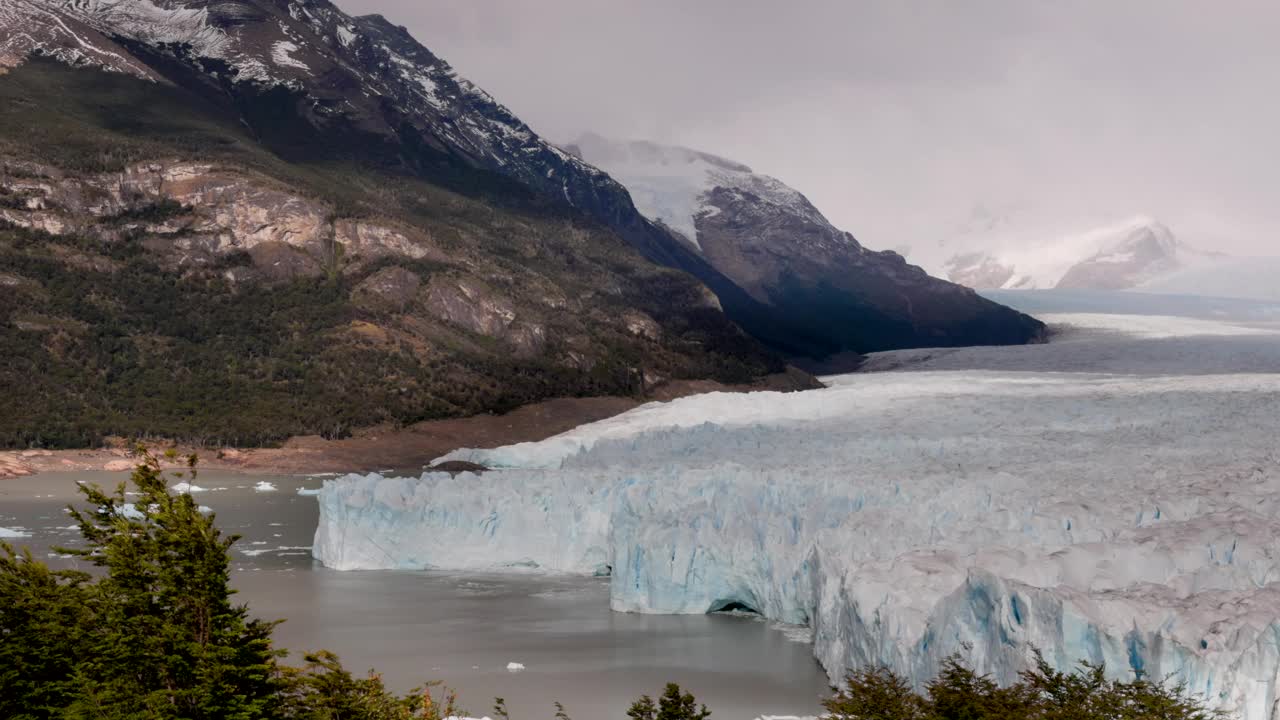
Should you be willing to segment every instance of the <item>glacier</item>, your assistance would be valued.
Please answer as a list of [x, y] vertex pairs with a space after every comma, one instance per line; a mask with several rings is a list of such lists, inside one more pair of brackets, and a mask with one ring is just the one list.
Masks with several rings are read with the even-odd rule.
[[[1045, 347], [964, 350], [945, 356], [955, 369], [937, 370], [916, 350], [870, 362], [899, 371], [829, 377], [826, 389], [795, 393], [714, 393], [647, 405], [544, 441], [447, 455], [502, 469], [480, 474], [427, 473], [415, 479], [355, 474], [324, 481], [313, 555], [337, 569], [429, 568], [608, 575], [614, 610], [652, 613], [698, 613], [735, 608], [812, 629], [814, 653], [834, 683], [849, 669], [883, 663], [922, 685], [953, 652], [1002, 681], [1012, 681], [1037, 649], [1059, 669], [1086, 660], [1104, 664], [1112, 677], [1173, 678], [1245, 720], [1275, 719], [1280, 648], [1280, 366], [1266, 353], [1250, 361], [1260, 371], [1212, 374], [1213, 353], [1186, 353], [1171, 337], [1208, 346], [1237, 339], [1280, 348], [1280, 330], [1270, 325], [1077, 314], [1058, 318], [1062, 341], [1055, 359], [1073, 371], [1045, 370]], [[1138, 343], [1175, 352], [1166, 375], [1120, 370], [1116, 357]], [[1097, 357], [1105, 372], [1080, 371], [1085, 357]]]

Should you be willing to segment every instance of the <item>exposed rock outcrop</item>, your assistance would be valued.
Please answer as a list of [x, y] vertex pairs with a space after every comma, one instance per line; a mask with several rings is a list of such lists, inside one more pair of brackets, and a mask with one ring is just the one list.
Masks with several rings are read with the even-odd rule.
[[375, 309], [385, 309], [395, 311], [401, 311], [414, 299], [422, 283], [418, 275], [401, 267], [388, 267], [374, 273], [358, 284], [353, 291], [353, 296], [358, 304]]
[[[263, 278], [274, 280], [316, 275], [358, 261], [392, 256], [416, 260], [446, 258], [425, 233], [408, 227], [353, 218], [334, 219], [332, 208], [323, 202], [280, 189], [270, 180], [239, 168], [178, 161], [138, 163], [116, 173], [71, 174], [53, 167], [0, 158], [0, 190], [24, 198], [20, 207], [0, 207], [0, 221], [57, 235], [80, 234], [111, 242], [129, 234], [149, 236], [149, 247], [163, 254], [174, 267], [207, 265], [232, 253], [247, 252]], [[92, 260], [68, 256], [68, 263], [83, 265]]]

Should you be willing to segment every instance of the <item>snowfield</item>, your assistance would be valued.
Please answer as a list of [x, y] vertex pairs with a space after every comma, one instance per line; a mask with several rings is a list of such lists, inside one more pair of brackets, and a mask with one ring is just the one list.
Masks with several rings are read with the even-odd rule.
[[[648, 613], [701, 613], [734, 607], [812, 629], [814, 653], [835, 681], [849, 668], [882, 662], [922, 684], [949, 654], [964, 651], [980, 670], [1010, 682], [1038, 647], [1058, 668], [1084, 660], [1103, 662], [1115, 677], [1175, 678], [1246, 720], [1274, 718], [1280, 659], [1280, 332], [1263, 324], [1165, 317], [1073, 315], [1045, 318], [1060, 330], [1057, 342], [1034, 347], [890, 353], [871, 358], [871, 368], [900, 370], [830, 377], [827, 389], [798, 393], [709, 394], [649, 405], [542, 442], [449, 455], [506, 470], [390, 479], [376, 474], [325, 480], [313, 554], [334, 569], [433, 568], [609, 574], [613, 609]], [[1214, 369], [1227, 357], [1248, 348], [1232, 373]]]
[[593, 133], [586, 133], [572, 143], [584, 160], [605, 171], [626, 187], [639, 211], [646, 217], [676, 232], [695, 247], [702, 250], [696, 225], [699, 217], [718, 214], [721, 209], [708, 202], [709, 195], [718, 188], [753, 197], [755, 203], [763, 207], [775, 206], [820, 226], [829, 224], [802, 194], [773, 177], [756, 173], [748, 166], [701, 151], [643, 141], [622, 141], [609, 139]]

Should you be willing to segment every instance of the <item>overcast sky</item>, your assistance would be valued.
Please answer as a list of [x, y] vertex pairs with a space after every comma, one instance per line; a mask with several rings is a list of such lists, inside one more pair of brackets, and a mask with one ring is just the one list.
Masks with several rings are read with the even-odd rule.
[[1280, 3], [1273, 0], [964, 0], [337, 0], [350, 13], [379, 12], [409, 31], [553, 141], [566, 141], [583, 131], [686, 145], [742, 161], [799, 189], [840, 226], [875, 248], [919, 246], [958, 230], [976, 205], [1011, 215], [1015, 226], [1076, 231], [1139, 213], [1157, 216], [1186, 241], [1239, 253], [1280, 254]]

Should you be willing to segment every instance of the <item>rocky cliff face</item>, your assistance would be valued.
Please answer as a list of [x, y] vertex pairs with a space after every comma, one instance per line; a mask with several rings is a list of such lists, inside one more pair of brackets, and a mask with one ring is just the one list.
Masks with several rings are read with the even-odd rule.
[[17, 227], [40, 231], [53, 236], [76, 236], [116, 244], [131, 236], [147, 237], [146, 246], [170, 268], [209, 267], [236, 253], [247, 253], [254, 263], [227, 271], [227, 278], [236, 281], [320, 276], [332, 268], [349, 274], [382, 257], [443, 262], [448, 258], [424, 230], [402, 223], [336, 217], [324, 202], [292, 192], [246, 170], [228, 165], [172, 160], [133, 164], [113, 173], [72, 173], [47, 164], [0, 157], [0, 192], [5, 193], [6, 206], [0, 206], [0, 220]]
[[969, 289], [930, 276], [894, 252], [868, 250], [849, 233], [834, 227], [805, 196], [775, 178], [755, 173], [746, 165], [699, 151], [644, 142], [619, 142], [588, 134], [566, 148], [611, 173], [629, 188], [640, 210], [684, 239], [688, 245], [758, 302], [789, 317], [804, 316], [813, 336], [824, 338], [831, 353], [843, 350], [868, 351], [907, 347], [1018, 343], [1035, 337], [1041, 326], [1030, 318], [979, 297]]

